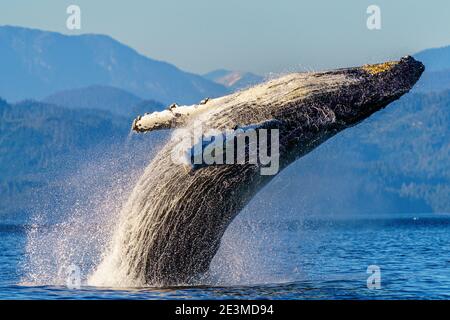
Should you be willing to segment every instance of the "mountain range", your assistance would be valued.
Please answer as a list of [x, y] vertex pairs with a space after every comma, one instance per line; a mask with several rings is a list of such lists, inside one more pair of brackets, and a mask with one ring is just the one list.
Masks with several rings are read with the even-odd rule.
[[[156, 134], [133, 137], [131, 146], [126, 146], [132, 119], [138, 114], [164, 109], [169, 102], [189, 103], [198, 102], [202, 97], [221, 95], [261, 82], [264, 78], [250, 73], [225, 70], [217, 70], [202, 76], [186, 73], [167, 63], [150, 59], [107, 36], [95, 35], [67, 36], [56, 33], [16, 27], [0, 27], [0, 67], [3, 73], [0, 82], [0, 144], [0, 214], [27, 212], [56, 190], [68, 171], [76, 171], [85, 163], [94, 160], [109, 150], [114, 161], [125, 155], [145, 163], [161, 137]], [[426, 73], [412, 92], [362, 124], [339, 135], [284, 171], [259, 196], [280, 212], [295, 210], [322, 213], [331, 211], [353, 213], [388, 212], [450, 212], [450, 47], [422, 51], [414, 56], [425, 63]]]
[[209, 72], [203, 75], [203, 77], [209, 80], [213, 81], [226, 87], [233, 91], [244, 89], [259, 83], [263, 81], [264, 77], [248, 72], [232, 71], [224, 69], [220, 69]]
[[90, 34], [69, 36], [58, 33], [11, 26], [0, 26], [0, 69], [2, 73], [0, 80], [0, 96], [9, 101], [16, 101], [29, 98], [40, 99], [59, 91], [96, 85], [112, 86], [129, 92], [145, 99], [151, 99], [165, 103], [177, 102], [182, 104], [195, 103], [208, 96], [213, 97], [224, 95], [229, 91], [221, 85], [194, 74], [183, 71], [168, 63], [151, 59], [138, 53], [133, 49], [107, 36]]
[[124, 116], [128, 118], [137, 116], [146, 112], [151, 112], [163, 109], [164, 105], [158, 101], [152, 100], [145, 100], [124, 90], [109, 86], [97, 85], [87, 87], [74, 89], [57, 92], [44, 98], [42, 102], [66, 107], [72, 109], [92, 109], [106, 111], [110, 112], [116, 115]]
[[423, 62], [426, 66], [426, 70], [419, 82], [416, 86], [415, 91], [418, 92], [442, 91], [450, 88], [450, 46], [447, 47], [428, 49], [415, 54], [415, 58]]
[[66, 171], [79, 165], [81, 159], [86, 156], [86, 152], [104, 145], [110, 144], [127, 134], [129, 127], [129, 120], [118, 116], [114, 116], [109, 112], [90, 109], [69, 109], [54, 105], [28, 100], [15, 104], [10, 104], [1, 99], [0, 104], [0, 198], [1, 204], [0, 213], [11, 212], [19, 212], [26, 209], [30, 209], [35, 195], [41, 191], [49, 195], [49, 187], [55, 179]]

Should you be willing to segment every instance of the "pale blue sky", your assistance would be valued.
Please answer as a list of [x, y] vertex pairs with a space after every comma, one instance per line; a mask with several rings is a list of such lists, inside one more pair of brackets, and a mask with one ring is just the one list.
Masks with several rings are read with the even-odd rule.
[[[157, 0], [129, 0], [125, 1], [97, 0], [41, 0], [37, 1], [21, 0], [2, 0], [0, 6], [0, 24], [18, 25], [71, 34], [79, 33], [66, 29], [66, 7], [71, 4], [80, 5], [82, 12], [82, 33], [98, 33], [107, 34], [152, 58], [170, 62], [185, 70], [200, 73], [219, 68], [246, 70], [262, 74], [270, 72], [282, 72], [340, 67], [397, 58], [426, 48], [450, 45], [450, 0], [341, 0], [337, 1], [327, 0], [284, 0], [274, 1], [252, 0]], [[366, 8], [372, 4], [380, 5], [382, 15], [382, 30], [370, 31], [366, 28]]]

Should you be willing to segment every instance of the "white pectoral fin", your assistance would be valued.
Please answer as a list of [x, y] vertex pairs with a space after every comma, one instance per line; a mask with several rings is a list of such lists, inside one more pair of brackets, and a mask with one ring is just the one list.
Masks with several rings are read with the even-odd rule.
[[154, 112], [150, 114], [147, 114], [143, 116], [139, 116], [134, 120], [132, 125], [132, 129], [137, 132], [144, 132], [164, 129], [168, 129], [176, 127], [179, 120], [175, 113], [169, 110], [165, 110], [160, 112]]
[[137, 132], [145, 132], [158, 130], [165, 129], [177, 128], [185, 124], [190, 117], [194, 116], [206, 111], [210, 108], [210, 104], [184, 106], [180, 106], [173, 104], [168, 108], [170, 109], [143, 115], [145, 116], [139, 116], [134, 120], [132, 125], [132, 129]]

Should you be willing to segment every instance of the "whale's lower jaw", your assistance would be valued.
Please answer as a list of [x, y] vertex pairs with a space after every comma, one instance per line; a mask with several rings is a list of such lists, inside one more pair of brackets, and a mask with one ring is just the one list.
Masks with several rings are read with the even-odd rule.
[[[173, 163], [171, 153], [177, 142], [171, 140], [163, 148], [147, 168], [137, 184], [122, 213], [122, 220], [113, 241], [111, 253], [99, 267], [97, 273], [106, 268], [120, 270], [120, 275], [142, 285], [177, 285], [190, 283], [207, 270], [220, 244], [221, 237], [232, 220], [261, 188], [274, 177], [261, 175], [258, 166], [253, 164], [209, 166], [190, 172], [182, 165]], [[227, 97], [212, 100], [195, 117], [202, 120], [206, 127], [224, 129], [275, 119], [280, 121], [280, 140], [281, 170], [343, 129], [355, 125], [410, 90], [423, 72], [423, 65], [408, 56], [396, 63], [318, 73], [289, 75]], [[182, 125], [189, 128], [189, 120]], [[141, 123], [139, 129], [145, 128], [145, 123]], [[188, 114], [189, 108], [183, 113]]]

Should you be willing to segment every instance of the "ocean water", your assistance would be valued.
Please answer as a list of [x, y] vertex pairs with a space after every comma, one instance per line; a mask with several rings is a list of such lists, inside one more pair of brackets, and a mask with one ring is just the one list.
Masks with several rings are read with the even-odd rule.
[[[0, 299], [450, 299], [450, 215], [438, 214], [405, 215], [379, 215], [360, 217], [301, 218], [267, 219], [260, 218], [255, 221], [246, 215], [237, 218], [226, 232], [220, 249], [211, 266], [211, 273], [200, 285], [165, 288], [106, 288], [90, 287], [83, 282], [80, 289], [70, 289], [63, 283], [52, 282], [35, 284], [23, 282], [25, 276], [24, 266], [31, 227], [27, 224], [0, 224]], [[369, 264], [380, 267], [380, 289], [370, 289], [367, 286]]]

